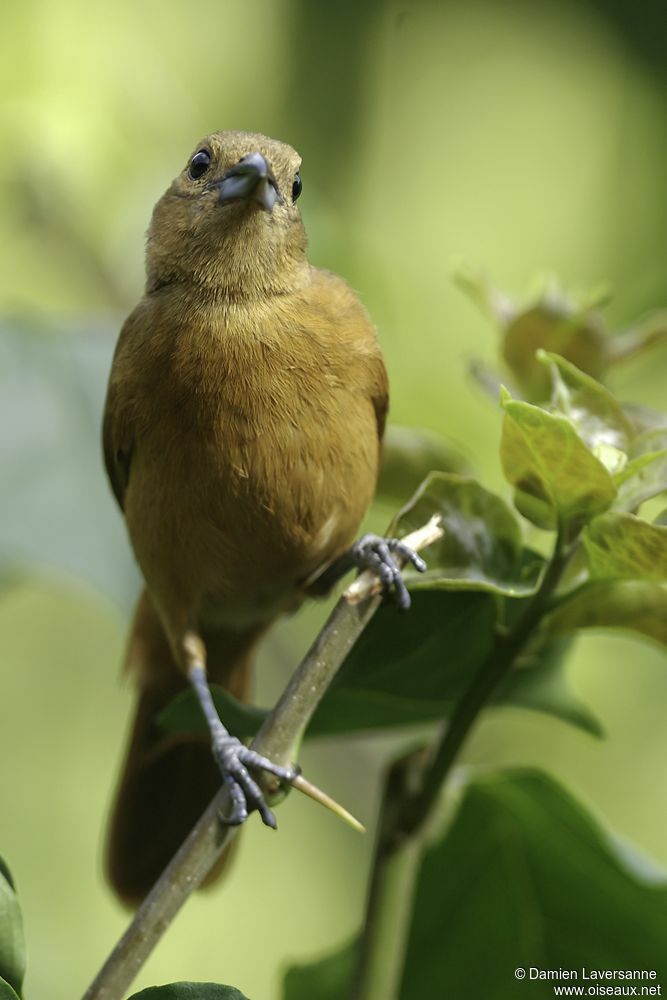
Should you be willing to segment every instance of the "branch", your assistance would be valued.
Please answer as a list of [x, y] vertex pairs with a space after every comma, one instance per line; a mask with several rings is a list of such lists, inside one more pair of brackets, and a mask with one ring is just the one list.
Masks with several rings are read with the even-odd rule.
[[[121, 1000], [173, 919], [193, 891], [200, 885], [238, 829], [222, 825], [219, 817], [228, 811], [227, 791], [222, 787], [137, 911], [132, 921], [84, 996], [83, 1000]], [[340, 599], [280, 698], [253, 741], [252, 748], [280, 764], [289, 762], [294, 746], [298, 745], [315, 711], [347, 655], [381, 603], [381, 595], [377, 594], [353, 605], [344, 596]], [[442, 533], [442, 527], [431, 523], [427, 533], [422, 529], [403, 539], [409, 546], [422, 548], [438, 539]]]
[[426, 752], [423, 748], [412, 752], [394, 762], [386, 777], [376, 836], [373, 864], [367, 897], [366, 915], [348, 1000], [396, 1000], [399, 994], [411, 917], [414, 892], [423, 846], [423, 836], [413, 836], [396, 845], [396, 832], [400, 825], [400, 816], [396, 813], [414, 793], [424, 768]]

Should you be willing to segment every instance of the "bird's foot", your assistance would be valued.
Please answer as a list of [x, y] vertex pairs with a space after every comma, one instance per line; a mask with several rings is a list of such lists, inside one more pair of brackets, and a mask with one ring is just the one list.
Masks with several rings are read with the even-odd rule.
[[413, 565], [418, 572], [424, 572], [427, 567], [425, 561], [412, 549], [398, 538], [386, 538], [372, 534], [363, 535], [352, 547], [351, 554], [355, 565], [362, 570], [369, 570], [377, 575], [386, 591], [392, 590], [396, 603], [401, 610], [407, 610], [410, 606], [410, 596], [402, 577], [401, 569], [395, 558], [396, 555]]
[[257, 809], [265, 825], [276, 828], [277, 824], [274, 814], [267, 804], [264, 792], [250, 771], [262, 771], [270, 773], [281, 782], [291, 783], [301, 771], [297, 768], [287, 768], [274, 763], [267, 758], [247, 747], [236, 738], [226, 734], [214, 737], [212, 746], [214, 756], [228, 788], [232, 805], [231, 815], [222, 817], [227, 825], [239, 825], [245, 822], [250, 811]]

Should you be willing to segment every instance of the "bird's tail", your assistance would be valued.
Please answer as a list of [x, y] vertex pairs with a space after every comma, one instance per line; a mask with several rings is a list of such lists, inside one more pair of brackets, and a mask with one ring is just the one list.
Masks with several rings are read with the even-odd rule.
[[[221, 785], [221, 775], [213, 759], [208, 737], [167, 735], [157, 724], [156, 717], [173, 697], [188, 686], [187, 678], [177, 666], [162, 626], [149, 598], [144, 591], [137, 606], [127, 648], [126, 667], [138, 681], [139, 695], [129, 743], [113, 807], [108, 838], [106, 863], [109, 879], [117, 894], [128, 903], [136, 904], [146, 895]], [[247, 696], [249, 657], [259, 633], [227, 634], [218, 632], [206, 640], [210, 677], [238, 698]], [[219, 871], [226, 859], [224, 854], [215, 872]]]

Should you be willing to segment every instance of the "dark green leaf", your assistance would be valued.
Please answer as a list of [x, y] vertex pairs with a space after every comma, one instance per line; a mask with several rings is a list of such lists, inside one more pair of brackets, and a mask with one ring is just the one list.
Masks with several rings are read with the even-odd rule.
[[542, 567], [538, 561], [526, 562], [523, 556], [521, 529], [515, 514], [501, 498], [483, 488], [476, 480], [449, 474], [434, 473], [426, 479], [415, 495], [401, 511], [390, 530], [401, 536], [425, 524], [434, 513], [441, 515], [444, 531], [444, 537], [422, 553], [428, 564], [427, 572], [420, 575], [406, 568], [405, 577], [411, 589], [438, 588], [457, 590], [478, 590], [513, 596], [527, 596], [535, 591]]
[[0, 857], [0, 875], [4, 877], [11, 889], [15, 891], [15, 886], [11, 872], [4, 858]]
[[25, 973], [26, 959], [21, 911], [11, 877], [4, 860], [0, 869], [0, 976], [19, 994]]
[[558, 637], [548, 642], [540, 649], [522, 657], [517, 669], [511, 673], [496, 695], [496, 704], [526, 708], [556, 717], [599, 738], [604, 737], [604, 731], [599, 721], [584, 702], [575, 695], [570, 686], [566, 670], [566, 657], [572, 641], [567, 637]]
[[453, 700], [458, 698], [492, 647], [496, 617], [496, 603], [490, 594], [473, 592], [414, 591], [411, 610], [404, 615], [389, 603], [382, 605], [351, 651], [332, 686], [317, 711], [309, 728], [310, 736], [441, 719], [448, 713]]
[[570, 633], [580, 629], [589, 628], [619, 629], [634, 632], [667, 646], [667, 586], [648, 581], [620, 580], [598, 580], [585, 585], [576, 591], [553, 611], [544, 622], [545, 631], [552, 635]]
[[586, 528], [582, 536], [591, 578], [619, 578], [667, 582], [667, 528], [651, 524], [631, 514], [615, 512], [607, 512], [593, 520]]
[[519, 313], [506, 327], [502, 348], [503, 357], [527, 399], [536, 402], [545, 402], [550, 396], [550, 375], [536, 356], [540, 349], [560, 355], [593, 377], [598, 377], [606, 366], [607, 338], [604, 326], [598, 313], [588, 310], [582, 310], [560, 297], [550, 297]]
[[356, 954], [356, 942], [352, 942], [336, 952], [310, 964], [293, 966], [286, 974], [283, 986], [283, 1000], [343, 1000], [347, 995], [347, 989], [352, 976]]
[[595, 968], [656, 970], [658, 982], [667, 974], [667, 883], [639, 877], [635, 863], [629, 867], [625, 853], [617, 849], [609, 835], [565, 789], [545, 774], [527, 769], [480, 776], [467, 785], [457, 816], [442, 838], [426, 851], [418, 878], [400, 1000], [428, 997], [484, 998], [488, 1000], [517, 1000], [524, 985], [517, 986], [514, 969], [527, 969], [525, 991], [530, 997], [553, 998], [554, 982], [530, 981], [530, 968], [579, 970]]
[[617, 493], [613, 480], [607, 469], [589, 450], [569, 419], [559, 414], [553, 414], [533, 405], [505, 397], [503, 404], [505, 412], [501, 445], [501, 459], [506, 477], [515, 489], [515, 501], [519, 510], [530, 520], [541, 528], [554, 529], [560, 523], [581, 525], [609, 507]]
[[436, 432], [422, 428], [413, 428], [388, 425], [383, 444], [383, 456], [377, 491], [378, 497], [398, 503], [404, 503], [432, 471], [452, 472], [466, 474], [470, 471], [468, 463], [456, 449]]
[[[667, 973], [664, 943], [667, 933], [667, 883], [649, 864], [640, 864], [561, 786], [545, 774], [529, 769], [480, 776], [467, 784], [456, 817], [443, 836], [426, 851], [417, 878], [400, 1000], [434, 997], [516, 1000], [519, 995], [515, 969], [524, 969], [531, 997], [552, 998], [555, 982], [529, 978], [532, 970], [576, 969], [580, 986], [583, 969], [655, 969], [658, 983]], [[285, 981], [284, 1000], [343, 1000], [349, 993], [355, 954], [354, 941], [325, 959], [289, 970]], [[483, 944], [483, 962], [480, 958], [480, 940]]]
[[249, 1000], [246, 996], [237, 989], [232, 987], [213, 983], [180, 982], [161, 986], [150, 987], [133, 995], [129, 1000]]
[[0, 976], [0, 1000], [19, 1000], [19, 997], [12, 987]]
[[[238, 738], [244, 740], [254, 737], [269, 711], [239, 701], [218, 685], [211, 684], [210, 687], [219, 716], [227, 728]], [[192, 691], [188, 689], [175, 697], [158, 716], [159, 726], [170, 732], [182, 732], [208, 734], [208, 728], [203, 716], [199, 703]]]

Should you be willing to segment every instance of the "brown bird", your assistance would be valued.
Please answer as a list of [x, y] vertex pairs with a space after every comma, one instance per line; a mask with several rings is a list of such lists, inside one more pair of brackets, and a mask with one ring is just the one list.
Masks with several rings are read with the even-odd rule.
[[[155, 206], [147, 238], [145, 295], [122, 327], [110, 375], [103, 430], [106, 468], [146, 584], [135, 613], [125, 661], [139, 688], [138, 708], [111, 823], [107, 869], [116, 891], [128, 901], [137, 901], [147, 892], [224, 779], [233, 806], [228, 822], [240, 824], [255, 807], [267, 825], [276, 825], [256, 779], [262, 769], [289, 783], [296, 773], [259, 757], [227, 732], [211, 701], [207, 676], [241, 699], [246, 695], [249, 657], [260, 636], [277, 616], [297, 606], [308, 591], [321, 591], [352, 565], [373, 567], [405, 608], [410, 600], [392, 554], [398, 550], [422, 570], [422, 560], [399, 542], [367, 535], [350, 548], [375, 489], [388, 400], [387, 377], [372, 322], [356, 295], [339, 276], [310, 266], [297, 199], [301, 193], [300, 156], [289, 146], [258, 134], [217, 131], [199, 143], [184, 169]], [[156, 713], [190, 682], [210, 727], [213, 754], [200, 740], [166, 737], [155, 722]]]

